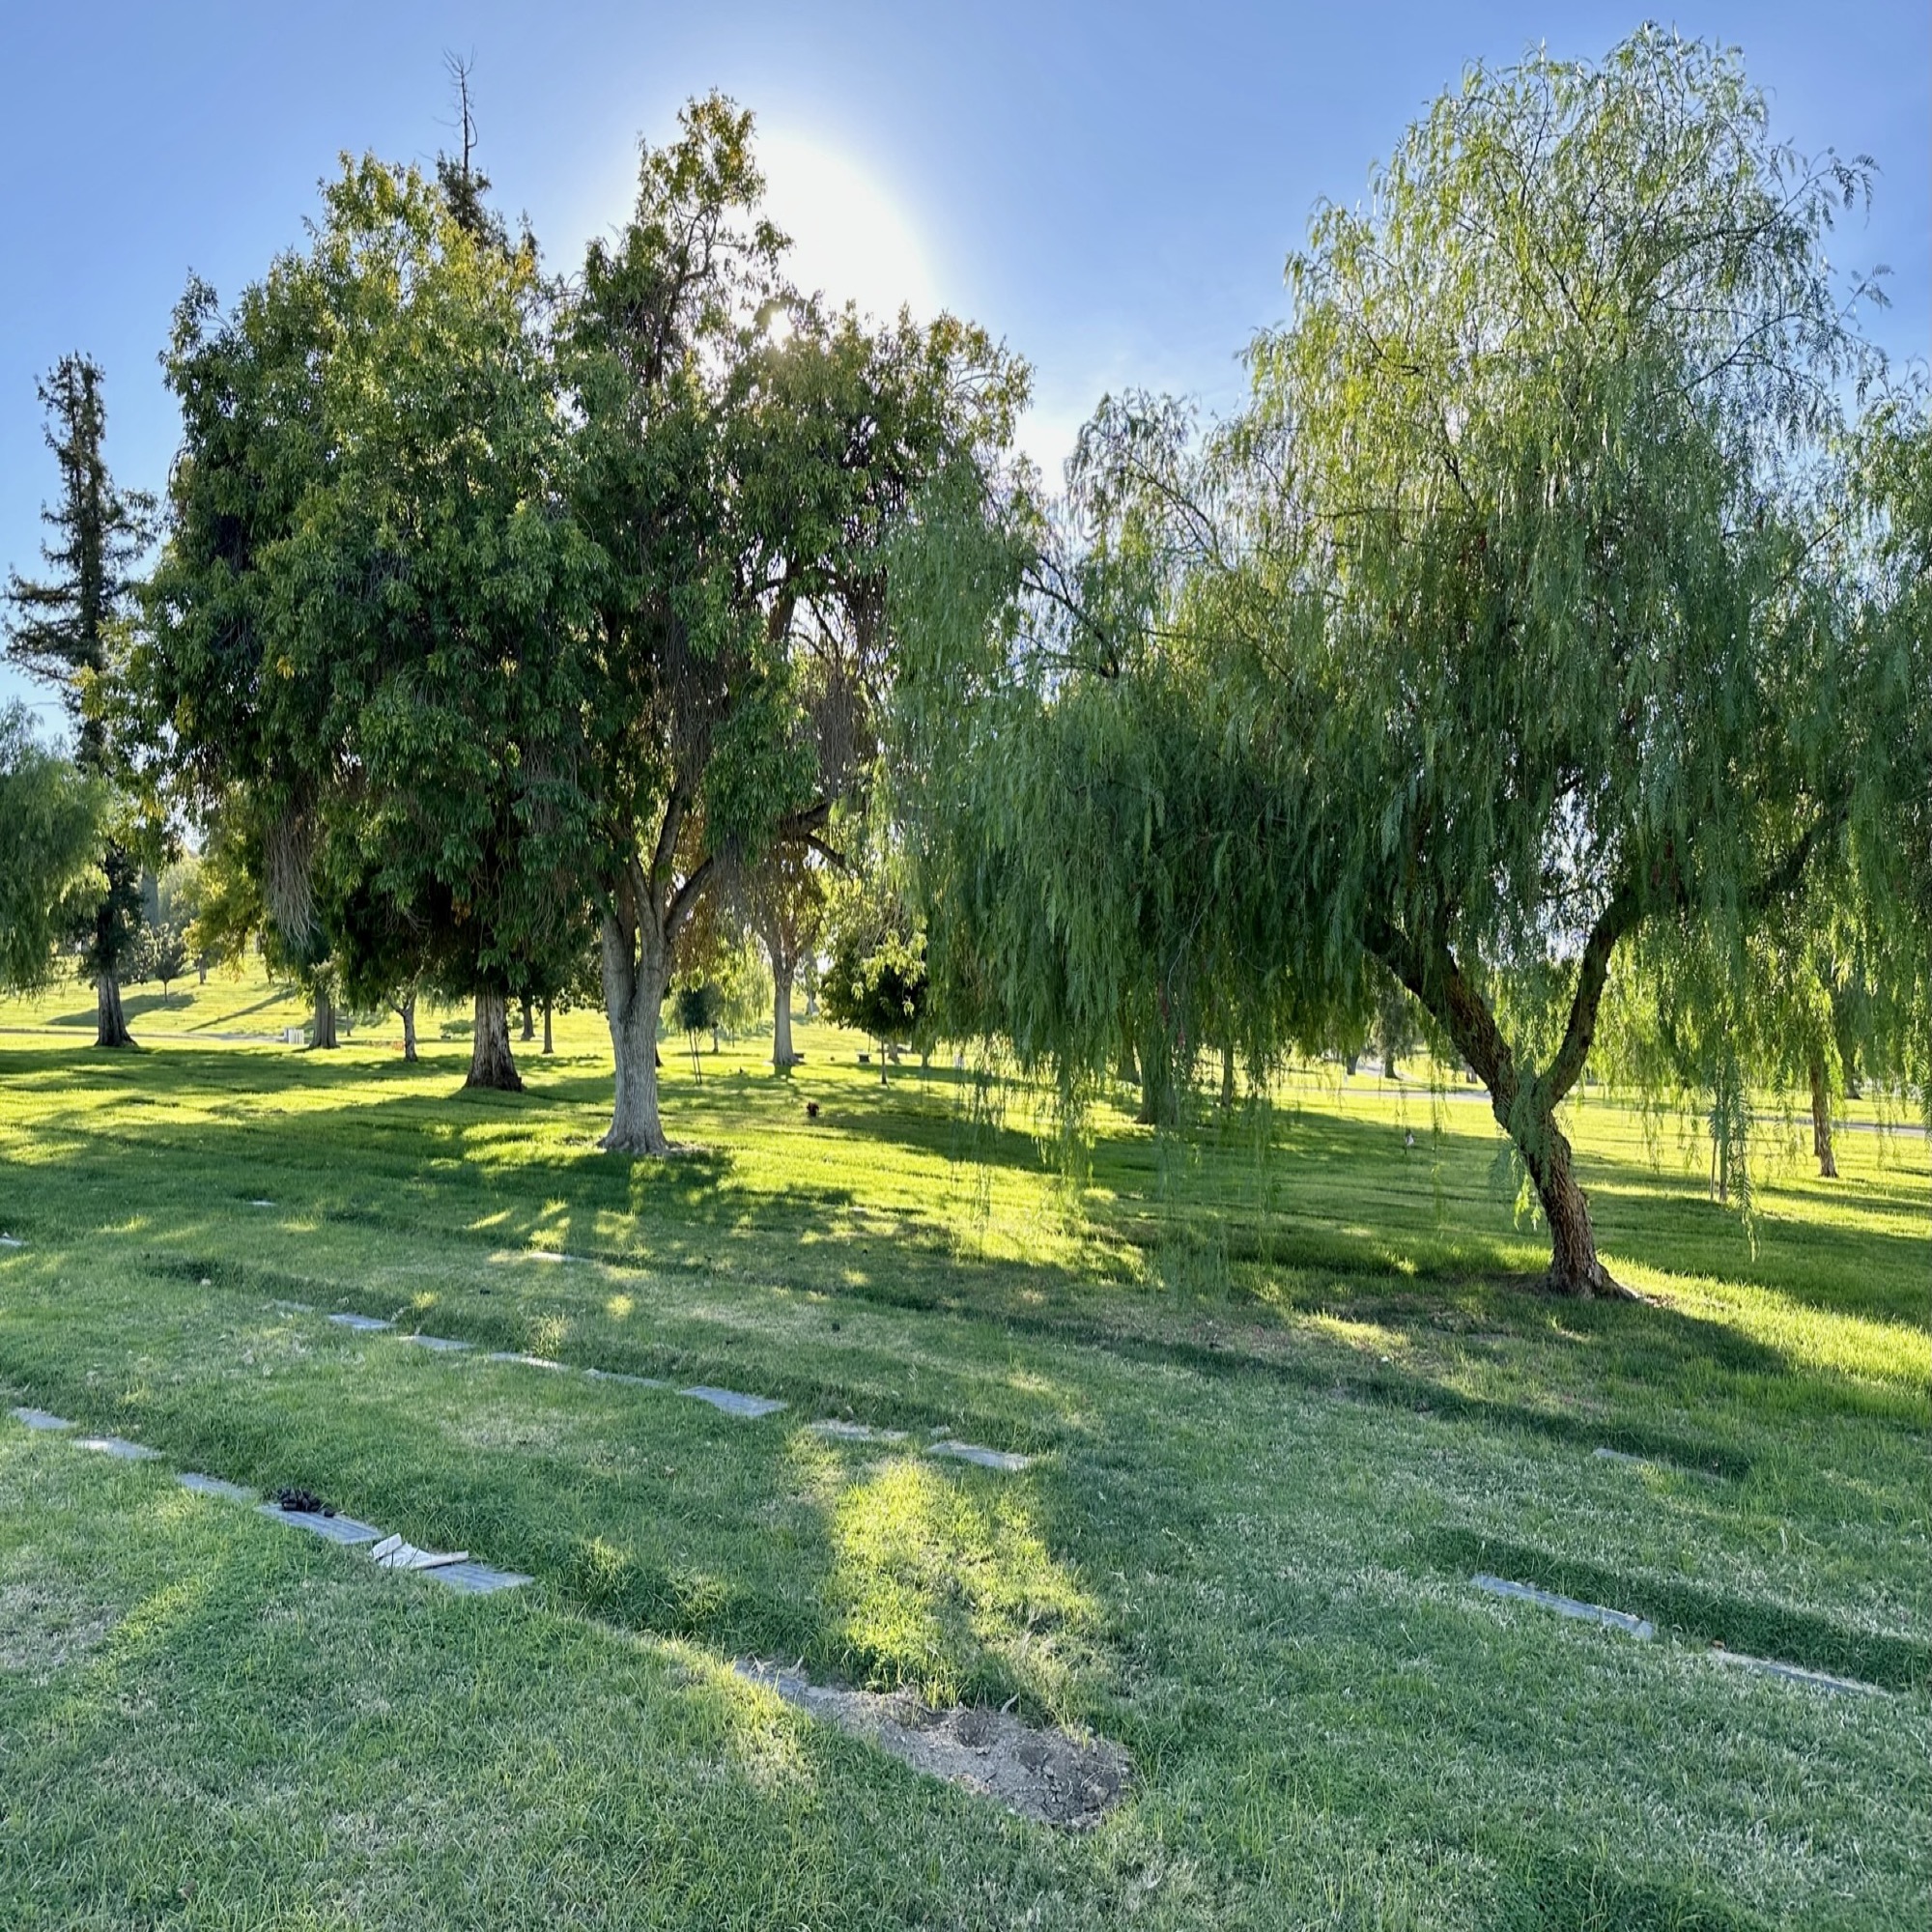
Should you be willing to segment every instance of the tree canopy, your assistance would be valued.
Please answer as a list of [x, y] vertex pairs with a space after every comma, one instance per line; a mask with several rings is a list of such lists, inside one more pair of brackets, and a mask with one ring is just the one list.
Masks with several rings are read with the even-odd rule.
[[1365, 1016], [1380, 972], [1406, 986], [1482, 1080], [1552, 1232], [1551, 1286], [1573, 1293], [1611, 1293], [1556, 1111], [1587, 1065], [1611, 967], [1664, 999], [1739, 980], [1752, 939], [1809, 879], [1875, 867], [1873, 803], [1902, 780], [1878, 725], [1900, 646], [1848, 501], [1849, 402], [1877, 371], [1825, 256], [1834, 213], [1866, 191], [1863, 164], [1805, 160], [1771, 138], [1766, 106], [1734, 57], [1646, 29], [1594, 66], [1536, 55], [1505, 72], [1477, 68], [1406, 136], [1360, 209], [1325, 208], [1291, 266], [1292, 320], [1254, 341], [1250, 406], [1204, 439], [1135, 398], [1102, 411], [1073, 469], [1071, 552], [1010, 512], [975, 535], [993, 497], [961, 490], [932, 519], [947, 555], [911, 580], [923, 701], [907, 715], [941, 980], [969, 987], [1026, 1055], [1092, 1070], [1148, 1011], [1178, 1053], [1228, 1026], [1259, 1056]]
[[417, 172], [363, 160], [331, 184], [306, 251], [286, 253], [227, 315], [200, 284], [181, 303], [167, 373], [184, 410], [184, 444], [170, 492], [170, 538], [150, 596], [152, 637], [140, 672], [194, 804], [220, 811], [262, 871], [267, 905], [287, 954], [312, 966], [333, 956], [367, 990], [421, 976], [478, 1001], [478, 1063], [491, 1085], [512, 1078], [502, 1003], [581, 942], [588, 831], [573, 629], [582, 613], [586, 553], [561, 498], [566, 455], [534, 255], [469, 220]]
[[82, 771], [108, 781], [111, 810], [102, 823], [97, 876], [99, 890], [89, 905], [69, 904], [76, 924], [78, 969], [97, 985], [97, 1045], [117, 1048], [132, 1044], [122, 1007], [119, 982], [140, 954], [140, 850], [156, 842], [117, 787], [128, 778], [139, 748], [130, 739], [114, 699], [129, 647], [128, 628], [136, 591], [133, 570], [151, 538], [152, 497], [116, 487], [105, 460], [106, 414], [101, 369], [90, 357], [64, 355], [38, 390], [47, 416], [45, 440], [58, 467], [60, 495], [42, 514], [50, 535], [42, 546], [47, 576], [34, 580], [11, 571], [7, 590], [6, 651], [13, 663], [59, 688], [75, 737], [75, 759]]
[[685, 109], [675, 142], [642, 151], [634, 216], [614, 242], [593, 243], [562, 343], [580, 416], [573, 499], [598, 558], [584, 685], [601, 850], [603, 980], [617, 1068], [611, 1149], [662, 1152], [653, 1041], [679, 944], [703, 895], [758, 865], [774, 846], [810, 842], [875, 755], [876, 708], [895, 653], [885, 600], [889, 546], [923, 484], [957, 452], [1007, 440], [1024, 374], [980, 332], [952, 319], [868, 327], [851, 311], [831, 315], [783, 278], [784, 239], [763, 217], [750, 116], [715, 95]]
[[0, 709], [0, 986], [12, 992], [43, 985], [53, 968], [57, 948], [69, 937], [101, 884], [97, 863], [106, 797], [100, 781], [36, 742], [25, 707], [16, 704]]

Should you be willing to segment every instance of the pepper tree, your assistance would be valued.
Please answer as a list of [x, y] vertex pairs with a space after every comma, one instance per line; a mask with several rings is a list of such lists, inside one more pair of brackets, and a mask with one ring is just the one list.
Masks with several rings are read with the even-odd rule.
[[[914, 737], [942, 978], [971, 984], [1035, 1052], [1088, 1069], [1114, 1053], [1122, 1006], [1151, 986], [1170, 1041], [1228, 1003], [1257, 1056], [1362, 1019], [1384, 972], [1407, 990], [1482, 1081], [1551, 1236], [1550, 1289], [1578, 1296], [1623, 1293], [1602, 1262], [1560, 1110], [1589, 1063], [1611, 974], [1679, 992], [1746, 982], [1752, 941], [1804, 890], [1842, 896], [1885, 869], [1882, 799], [1922, 825], [1898, 743], [1922, 741], [1892, 608], [1905, 593], [1847, 511], [1848, 401], [1877, 369], [1825, 252], [1835, 213], [1866, 190], [1864, 165], [1804, 158], [1771, 137], [1767, 106], [1734, 56], [1647, 28], [1595, 65], [1537, 54], [1505, 72], [1476, 68], [1406, 135], [1361, 208], [1326, 207], [1290, 268], [1292, 319], [1252, 345], [1253, 401], [1236, 419], [1186, 448], [1117, 422], [1093, 455], [1153, 539], [1109, 555], [1070, 590], [1024, 555], [1025, 524], [956, 497], [913, 626], [926, 696]], [[1065, 854], [1068, 826], [1108, 831], [1097, 865]], [[972, 581], [994, 585], [1018, 538], [1023, 562], [967, 623]], [[1892, 502], [1914, 501], [1909, 439], [1887, 473]], [[1875, 919], [1908, 919], [1911, 895], [1862, 892]], [[1726, 1133], [1748, 1120], [1737, 1081], [1722, 1091]], [[945, 912], [959, 899], [1000, 916], [968, 923]]]

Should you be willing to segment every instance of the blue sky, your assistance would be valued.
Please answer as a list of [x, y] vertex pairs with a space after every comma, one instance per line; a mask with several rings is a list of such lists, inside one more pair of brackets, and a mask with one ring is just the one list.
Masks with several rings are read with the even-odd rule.
[[[869, 303], [944, 304], [985, 324], [1036, 365], [1035, 453], [1053, 461], [1101, 392], [1132, 383], [1190, 392], [1214, 409], [1237, 398], [1236, 354], [1255, 327], [1283, 316], [1282, 266], [1319, 198], [1353, 201], [1405, 125], [1473, 58], [1505, 62], [1538, 40], [1561, 54], [1599, 55], [1644, 17], [1640, 9], [1580, 4], [1195, 5], [926, 4], [552, 4], [37, 6], [14, 0], [0, 22], [0, 220], [11, 297], [0, 308], [0, 564], [37, 567], [40, 504], [53, 487], [33, 383], [68, 348], [86, 348], [107, 370], [111, 460], [124, 483], [160, 487], [177, 428], [156, 363], [172, 307], [191, 268], [230, 297], [295, 240], [341, 149], [425, 160], [450, 140], [442, 53], [472, 56], [483, 163], [509, 210], [527, 212], [553, 266], [574, 265], [587, 237], [622, 219], [639, 134], [664, 139], [683, 99], [719, 85], [758, 113], [780, 218], [801, 238], [804, 278]], [[1706, 2], [1660, 14], [1684, 32], [1742, 45], [1750, 73], [1773, 97], [1775, 128], [1804, 148], [1871, 154], [1882, 169], [1875, 210], [1840, 231], [1837, 253], [1851, 268], [1889, 263], [1892, 308], [1874, 328], [1894, 355], [1923, 357], [1932, 347], [1932, 14], [1924, 0]], [[0, 696], [46, 696], [0, 668]]]

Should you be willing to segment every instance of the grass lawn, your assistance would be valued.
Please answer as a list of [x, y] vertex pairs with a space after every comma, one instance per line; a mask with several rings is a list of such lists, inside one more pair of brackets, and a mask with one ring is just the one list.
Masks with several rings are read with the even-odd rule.
[[[0, 1926], [903, 1926], [1880, 1927], [1918, 1922], [1932, 1883], [1932, 1567], [1927, 1504], [1932, 1186], [1924, 1139], [1845, 1132], [1837, 1184], [1777, 1163], [1759, 1198], [1754, 1245], [1707, 1193], [1700, 1154], [1599, 1098], [1572, 1115], [1606, 1256], [1651, 1305], [1568, 1307], [1525, 1291], [1546, 1251], [1521, 1226], [1479, 1104], [1314, 1072], [1283, 1088], [1265, 1136], [1247, 1114], [1162, 1144], [1103, 1109], [1077, 1187], [1034, 1137], [1024, 1093], [990, 1110], [949, 1065], [877, 1078], [849, 1037], [804, 1026], [798, 1077], [773, 1081], [753, 1040], [701, 1063], [666, 1044], [667, 1123], [687, 1150], [659, 1166], [600, 1155], [610, 1067], [595, 1015], [568, 1015], [522, 1097], [460, 1094], [469, 1043], [430, 1015], [415, 1067], [380, 1028], [328, 1056], [217, 1037], [298, 1024], [301, 1006], [258, 982], [191, 982], [132, 1019], [147, 1052], [97, 1055], [71, 1025], [80, 995], [0, 1009], [0, 1227], [25, 1245], [0, 1249], [0, 1406], [26, 1403], [152, 1445], [160, 1461], [123, 1464], [0, 1417]], [[792, 1710], [728, 1668], [754, 1654], [834, 1680], [997, 1705], [1105, 1734], [1133, 1755], [1127, 1798], [1088, 1834], [1027, 1823]], [[463, 1599], [176, 1484], [177, 1469], [316, 1490], [354, 1516], [535, 1577], [526, 1591]], [[782, 1413], [744, 1422], [666, 1391], [487, 1359], [490, 1350], [784, 1398]], [[1649, 1644], [1472, 1589], [1481, 1570], [1652, 1618]], [[1712, 1643], [1872, 1682], [1875, 1694], [1834, 1694], [1726, 1664]], [[1035, 1460], [1006, 1475], [918, 1453], [938, 1429]], [[803, 1426], [826, 1416], [909, 1431], [900, 1445], [832, 1441]], [[338, 1309], [395, 1319], [396, 1331], [362, 1336], [326, 1321]], [[415, 1329], [480, 1345], [439, 1355], [403, 1339]]]

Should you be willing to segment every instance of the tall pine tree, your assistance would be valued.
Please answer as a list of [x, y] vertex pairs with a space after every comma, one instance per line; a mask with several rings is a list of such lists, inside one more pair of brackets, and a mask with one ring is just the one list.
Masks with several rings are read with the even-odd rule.
[[[105, 422], [101, 370], [90, 357], [72, 353], [61, 359], [38, 390], [47, 413], [46, 440], [58, 463], [61, 488], [56, 505], [42, 512], [52, 536], [42, 543], [47, 578], [37, 582], [11, 571], [7, 591], [6, 654], [13, 663], [61, 688], [75, 734], [75, 763], [90, 776], [111, 781], [115, 761], [103, 700], [103, 683], [118, 661], [133, 585], [131, 570], [147, 542], [154, 503], [150, 496], [116, 489], [103, 456]], [[110, 833], [99, 862], [107, 884], [80, 933], [80, 967], [97, 986], [98, 1046], [132, 1045], [122, 1006], [119, 981], [135, 957], [141, 927], [140, 863], [128, 838]]]

